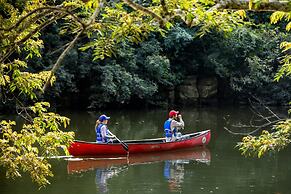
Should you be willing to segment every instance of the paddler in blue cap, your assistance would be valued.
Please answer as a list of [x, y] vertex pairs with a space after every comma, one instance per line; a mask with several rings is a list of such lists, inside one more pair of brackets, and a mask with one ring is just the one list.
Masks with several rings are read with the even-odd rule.
[[99, 118], [96, 122], [95, 130], [96, 134], [96, 142], [99, 143], [109, 143], [107, 142], [112, 141], [113, 138], [115, 138], [115, 136], [109, 135], [107, 124], [110, 117], [108, 117], [104, 114], [99, 117]]

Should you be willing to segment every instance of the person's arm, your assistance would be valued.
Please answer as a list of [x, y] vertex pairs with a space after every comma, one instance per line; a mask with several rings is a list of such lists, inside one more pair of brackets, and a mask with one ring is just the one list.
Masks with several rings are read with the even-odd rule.
[[115, 136], [108, 135], [106, 132], [107, 132], [107, 126], [105, 125], [104, 124], [101, 128], [101, 134], [104, 139], [105, 137], [108, 138], [114, 138]]
[[179, 118], [180, 121], [173, 120], [171, 123], [171, 130], [175, 128], [179, 129], [184, 128], [184, 122], [181, 116]]

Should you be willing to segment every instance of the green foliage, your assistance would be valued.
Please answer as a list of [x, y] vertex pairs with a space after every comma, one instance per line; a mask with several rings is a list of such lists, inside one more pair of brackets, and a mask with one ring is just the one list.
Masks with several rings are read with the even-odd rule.
[[170, 14], [174, 15], [174, 18], [178, 18], [182, 21], [189, 27], [200, 26], [198, 31], [197, 36], [203, 36], [208, 33], [214, 30], [222, 32], [227, 33], [231, 32], [236, 26], [240, 26], [245, 23], [244, 20], [245, 16], [244, 11], [217, 10], [217, 9], [210, 6], [215, 5], [215, 1], [211, 0], [174, 0], [172, 1], [168, 1], [167, 6], [168, 10]]
[[142, 16], [143, 14], [139, 12], [128, 12], [125, 8], [124, 3], [116, 3], [111, 7], [107, 6], [104, 10], [104, 13], [102, 13], [102, 18], [100, 18], [99, 22], [92, 30], [97, 32], [97, 38], [80, 48], [83, 52], [90, 48], [93, 48], [93, 60], [101, 59], [102, 60], [106, 57], [110, 57], [116, 53], [116, 49], [119, 43], [126, 40], [133, 43], [138, 43], [144, 40], [151, 32], [160, 30], [159, 26], [155, 25], [153, 20], [148, 17], [143, 18]]
[[[273, 82], [273, 78], [279, 64], [279, 58], [282, 57], [281, 51], [278, 45], [282, 40], [290, 38], [287, 34], [270, 29], [266, 30], [260, 28], [256, 29], [246, 28], [239, 28], [225, 39], [217, 38], [219, 39], [214, 38], [213, 44], [210, 45], [210, 52], [208, 56], [208, 65], [213, 66], [216, 74], [225, 79], [228, 79], [233, 90], [243, 94], [253, 93], [261, 97], [267, 101], [273, 101], [274, 99], [281, 101], [286, 100], [291, 97], [288, 91], [289, 90], [288, 77], [284, 82], [280, 83], [281, 90], [286, 92], [279, 97], [275, 91], [277, 86]], [[268, 41], [266, 45], [266, 40]]]
[[287, 22], [288, 22], [290, 23], [287, 23], [286, 27], [286, 31], [289, 31], [290, 29], [291, 22], [288, 21], [290, 21], [291, 17], [291, 12], [275, 11], [277, 12], [272, 13], [272, 16], [271, 14], [270, 20], [272, 24], [276, 24], [280, 21], [285, 20]]
[[184, 49], [186, 45], [192, 42], [193, 42], [195, 34], [188, 29], [179, 25], [177, 25], [173, 27], [171, 31], [170, 30], [165, 38], [164, 37], [163, 44], [164, 42], [165, 51], [170, 51], [172, 49], [174, 49], [174, 53], [175, 57], [178, 57], [180, 52]]
[[[46, 81], [50, 74], [50, 72], [48, 71], [43, 71], [39, 73], [32, 73], [21, 71], [21, 69], [23, 69], [27, 68], [27, 66], [26, 62], [19, 60], [14, 60], [13, 62], [5, 64], [2, 64], [0, 72], [1, 80], [0, 84], [8, 89], [6, 90], [12, 93], [20, 93], [17, 95], [24, 94], [32, 99], [34, 99], [37, 97], [36, 94], [37, 91], [42, 91], [42, 87], [43, 85]], [[55, 78], [51, 79], [51, 84], [54, 82]]]
[[282, 42], [280, 46], [281, 49], [283, 49], [282, 53], [283, 52], [287, 53], [282, 59], [281, 62], [283, 64], [281, 68], [279, 70], [275, 76], [275, 81], [279, 81], [284, 75], [289, 76], [291, 75], [291, 55], [287, 52], [291, 51], [291, 42]]
[[[291, 65], [290, 60], [291, 62], [291, 56], [289, 51], [291, 50], [291, 43], [284, 41], [286, 42], [282, 42], [280, 46], [283, 50], [282, 52], [286, 53], [284, 57], [282, 58], [281, 63], [283, 64], [282, 66], [277, 73], [275, 77], [275, 81], [279, 81], [284, 75], [289, 76], [291, 73]], [[270, 18], [272, 24], [275, 24], [279, 22], [280, 21], [284, 20], [287, 22], [286, 29], [287, 32], [291, 30], [291, 12], [287, 12], [277, 11], [273, 13]]]
[[270, 133], [270, 132], [264, 130], [260, 136], [247, 136], [242, 139], [242, 142], [239, 142], [237, 145], [242, 153], [242, 155], [249, 156], [255, 156], [259, 158], [261, 157], [268, 152], [272, 152], [279, 151], [284, 148], [291, 142], [290, 138], [291, 132], [291, 120], [287, 118], [287, 120], [279, 122], [273, 127], [274, 132]]
[[90, 73], [98, 75], [95, 79], [91, 87], [91, 93], [90, 99], [91, 103], [90, 108], [105, 106], [108, 104], [113, 103], [128, 104], [133, 98], [142, 99], [146, 101], [152, 97], [158, 90], [158, 85], [162, 86], [170, 83], [169, 82], [171, 73], [170, 71], [169, 62], [166, 58], [159, 55], [159, 49], [158, 43], [151, 40], [143, 42], [138, 48], [128, 47], [131, 45], [125, 44], [119, 48], [115, 59], [107, 59], [104, 64], [97, 68], [94, 68]]
[[22, 172], [29, 173], [33, 180], [41, 186], [43, 186], [49, 183], [46, 177], [52, 176], [51, 166], [46, 159], [51, 156], [55, 156], [60, 155], [59, 148], [65, 149], [74, 138], [74, 133], [70, 132], [62, 132], [61, 127], [67, 128], [70, 119], [51, 112], [47, 112], [47, 107], [49, 107], [49, 103], [44, 102], [40, 102], [28, 108], [35, 114], [32, 122], [23, 124], [20, 130], [16, 131], [14, 128], [16, 124], [15, 121], [8, 121], [2, 120], [0, 124], [1, 133], [0, 146], [0, 165], [5, 167], [7, 169], [6, 176], [12, 178], [21, 177]]
[[170, 69], [170, 65], [169, 61], [166, 57], [157, 55], [152, 55], [154, 56], [150, 56], [146, 57], [145, 64], [145, 70], [147, 73], [149, 77], [149, 79], [154, 80], [163, 85], [172, 85], [171, 82], [172, 74], [171, 76]]
[[[159, 36], [154, 36], [139, 44], [124, 42], [118, 46], [114, 58], [105, 58], [104, 60], [92, 61], [92, 56], [93, 50], [89, 49], [86, 53], [76, 49], [71, 50], [56, 75], [58, 80], [55, 84], [46, 98], [56, 102], [60, 101], [64, 105], [64, 99], [72, 98], [69, 96], [75, 96], [79, 104], [85, 101], [90, 103], [82, 105], [91, 108], [105, 107], [116, 104], [119, 106], [123, 106], [131, 102], [136, 99], [146, 103], [150, 102], [155, 104], [155, 98], [160, 95], [158, 92], [159, 88], [164, 88], [173, 85], [176, 81], [176, 77], [172, 70], [169, 59], [165, 55], [161, 42], [158, 40]], [[47, 44], [46, 48], [52, 48], [56, 43], [61, 41], [63, 37], [58, 37], [50, 35], [43, 38], [52, 44]], [[54, 55], [47, 54], [39, 64], [32, 64], [36, 68], [49, 61], [54, 61]], [[86, 99], [79, 99], [80, 95], [86, 96]], [[53, 49], [46, 51], [48, 53], [54, 52]], [[60, 40], [55, 42], [54, 40]]]
[[[263, 131], [261, 135], [257, 137], [253, 136], [248, 136], [243, 138], [242, 142], [239, 142], [237, 146], [238, 146], [243, 155], [248, 156], [254, 155], [260, 158], [262, 156], [266, 153], [270, 151], [279, 151], [287, 146], [291, 142], [290, 138], [291, 128], [291, 119], [286, 119], [286, 120], [279, 122], [275, 125], [273, 127], [274, 132], [269, 133], [268, 131]], [[291, 46], [290, 42], [281, 42], [280, 47], [287, 55], [283, 56], [280, 62], [283, 64], [279, 70], [274, 77], [274, 81], [278, 81], [286, 75], [288, 81], [288, 75], [290, 79], [291, 71], [291, 63], [290, 65], [291, 56], [289, 51], [291, 50]], [[272, 14], [270, 18], [271, 23], [275, 24], [282, 20], [288, 22], [286, 26], [286, 31], [290, 31], [291, 27], [291, 12], [285, 12], [277, 11]], [[288, 112], [290, 115], [290, 110]]]
[[[200, 39], [196, 38], [197, 28], [190, 29], [182, 24], [177, 24], [163, 38], [158, 34], [153, 34], [146, 40], [139, 44], [124, 42], [117, 47], [114, 58], [108, 58], [91, 62], [93, 50], [89, 49], [86, 53], [76, 49], [72, 50], [64, 61], [63, 66], [56, 75], [59, 82], [56, 82], [52, 91], [47, 97], [51, 96], [51, 100], [63, 103], [62, 99], [67, 99], [71, 96], [76, 97], [79, 103], [86, 101], [90, 103], [83, 105], [92, 108], [104, 107], [116, 104], [123, 106], [132, 102], [133, 99], [138, 99], [145, 103], [155, 103], [155, 99], [161, 95], [159, 91], [178, 84], [187, 75], [214, 76], [218, 76], [226, 81], [230, 80], [232, 89], [240, 94], [255, 93], [269, 102], [276, 103], [284, 103], [291, 95], [287, 92], [290, 85], [287, 80], [275, 85], [273, 81], [273, 77], [279, 63], [277, 59], [282, 56], [278, 43], [287, 38], [286, 34], [265, 26], [258, 27], [258, 29], [246, 28], [240, 28], [235, 30], [232, 34], [225, 37], [219, 33], [212, 33]], [[66, 44], [66, 37], [50, 34], [44, 36], [45, 42], [51, 42], [51, 44], [47, 43], [46, 50], [47, 55], [43, 57], [43, 64], [55, 61], [54, 55], [48, 54], [56, 50], [52, 49], [62, 43]], [[144, 85], [143, 89], [136, 90], [127, 82], [134, 77], [143, 80]], [[111, 81], [109, 85], [110, 89], [106, 88], [105, 80], [107, 75]], [[126, 89], [118, 91], [121, 84], [126, 85]], [[57, 26], [48, 29], [51, 33]], [[265, 42], [265, 36], [269, 41], [267, 45]], [[81, 95], [89, 98], [79, 99]], [[35, 68], [39, 68], [39, 64], [34, 64]], [[151, 95], [144, 95], [138, 91], [143, 92]], [[120, 94], [127, 90], [128, 94]], [[79, 44], [88, 40], [84, 39]], [[123, 75], [129, 75], [129, 78]], [[110, 70], [106, 70], [107, 66]], [[111, 82], [114, 83], [112, 87]]]

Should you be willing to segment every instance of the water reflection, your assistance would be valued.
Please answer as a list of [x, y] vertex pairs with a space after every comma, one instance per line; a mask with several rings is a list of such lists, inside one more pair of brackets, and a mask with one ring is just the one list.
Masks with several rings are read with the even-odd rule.
[[[164, 170], [163, 174], [168, 183], [168, 188], [170, 192], [182, 192], [182, 184], [184, 181], [185, 172], [184, 169], [184, 165], [188, 165], [194, 159], [192, 158], [182, 157], [178, 157], [181, 159], [173, 160], [165, 160], [164, 163]], [[210, 165], [210, 154], [209, 150], [203, 149], [205, 150], [198, 150], [200, 151], [196, 153], [195, 161], [204, 163], [208, 165]]]
[[173, 192], [180, 192], [181, 190], [181, 184], [183, 183], [184, 175], [184, 164], [189, 164], [190, 161], [188, 160], [167, 160], [165, 161], [164, 170], [164, 176], [168, 182], [168, 186], [170, 191]]
[[128, 155], [128, 157], [106, 158], [73, 158], [68, 160], [67, 168], [68, 174], [76, 173], [80, 173], [96, 169], [96, 174], [95, 183], [97, 188], [99, 192], [104, 193], [109, 192], [108, 185], [109, 181], [127, 170], [132, 165], [146, 164], [145, 165], [154, 163], [163, 162], [164, 164], [163, 172], [161, 172], [164, 176], [168, 183], [169, 191], [174, 192], [181, 191], [181, 185], [183, 182], [185, 174], [184, 171], [184, 164], [190, 165], [194, 163], [204, 163], [208, 165], [210, 164], [211, 156], [210, 152], [207, 148], [203, 147], [198, 147], [200, 148], [177, 150], [175, 151], [169, 151], [153, 153]]
[[104, 193], [108, 192], [108, 186], [107, 181], [113, 177], [118, 175], [118, 174], [124, 170], [126, 170], [126, 167], [111, 167], [113, 168], [109, 168], [101, 169], [103, 168], [97, 169], [96, 170], [96, 175], [95, 182], [96, 186], [99, 191], [99, 192]]

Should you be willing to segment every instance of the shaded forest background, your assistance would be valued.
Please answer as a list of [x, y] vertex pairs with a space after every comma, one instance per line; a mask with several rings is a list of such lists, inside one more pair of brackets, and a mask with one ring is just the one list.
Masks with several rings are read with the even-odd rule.
[[[166, 34], [162, 35], [153, 33], [144, 41], [138, 44], [126, 42], [121, 43], [115, 51], [115, 55], [109, 58], [93, 60], [92, 50], [81, 51], [78, 46], [88, 42], [88, 38], [81, 38], [78, 43], [65, 59], [56, 75], [57, 81], [42, 98], [45, 101], [49, 101], [54, 107], [76, 109], [92, 109], [118, 107], [131, 107], [166, 106], [170, 103], [180, 104], [179, 100], [169, 99], [169, 93], [184, 82], [187, 77], [192, 76], [198, 79], [209, 78], [217, 79], [217, 90], [211, 99], [215, 99], [216, 104], [233, 103], [245, 103], [250, 95], [254, 95], [261, 99], [267, 104], [282, 105], [291, 100], [291, 89], [290, 78], [287, 76], [278, 83], [274, 81], [274, 76], [280, 66], [281, 50], [279, 46], [282, 41], [291, 41], [291, 37], [284, 31], [284, 24], [273, 26], [268, 22], [270, 14], [262, 12], [257, 13], [249, 12], [247, 18], [258, 25], [247, 25], [235, 29], [229, 34], [213, 31], [202, 37], [198, 37], [197, 28], [190, 28], [178, 23]], [[72, 38], [68, 34], [62, 35], [62, 24], [52, 24], [41, 33], [45, 44], [42, 50], [42, 58], [32, 58], [29, 62], [29, 71], [36, 72], [50, 69], [65, 46]], [[7, 103], [1, 108], [7, 110], [15, 105]], [[198, 98], [197, 104], [204, 103]]]

